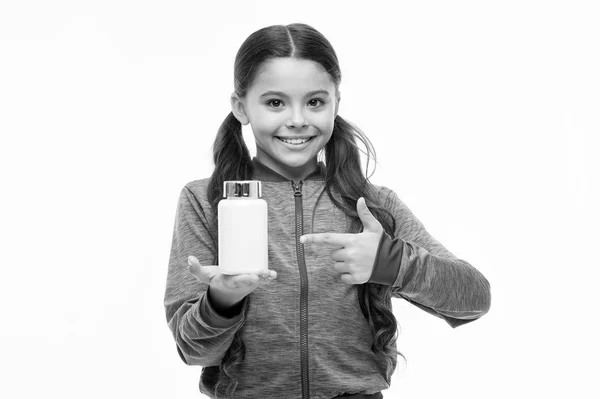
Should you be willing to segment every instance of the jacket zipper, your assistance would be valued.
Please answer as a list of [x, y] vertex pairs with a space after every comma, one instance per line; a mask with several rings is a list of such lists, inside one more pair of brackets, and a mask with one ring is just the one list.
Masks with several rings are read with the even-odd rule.
[[297, 185], [292, 180], [291, 182], [294, 190], [295, 204], [296, 249], [300, 276], [300, 328], [301, 370], [302, 392], [302, 398], [306, 399], [310, 398], [309, 391], [309, 371], [308, 362], [309, 358], [308, 347], [308, 279], [304, 254], [304, 247], [300, 242], [300, 237], [303, 233], [302, 182], [301, 180]]

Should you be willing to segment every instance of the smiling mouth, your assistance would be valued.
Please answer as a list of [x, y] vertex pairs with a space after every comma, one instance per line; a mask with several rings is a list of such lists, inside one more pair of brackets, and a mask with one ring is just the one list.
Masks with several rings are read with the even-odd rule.
[[295, 145], [300, 145], [305, 143], [313, 139], [314, 137], [313, 135], [312, 137], [306, 138], [292, 138], [294, 139], [278, 137], [276, 138], [279, 139], [279, 140], [285, 143]]

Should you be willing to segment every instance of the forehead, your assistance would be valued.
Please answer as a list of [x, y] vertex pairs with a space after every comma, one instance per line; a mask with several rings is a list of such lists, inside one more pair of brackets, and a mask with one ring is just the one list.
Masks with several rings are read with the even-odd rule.
[[264, 62], [259, 69], [250, 89], [250, 91], [261, 92], [272, 90], [282, 91], [291, 94], [323, 89], [334, 92], [335, 85], [330, 75], [325, 71], [321, 65], [316, 62], [309, 60], [289, 58], [275, 58]]

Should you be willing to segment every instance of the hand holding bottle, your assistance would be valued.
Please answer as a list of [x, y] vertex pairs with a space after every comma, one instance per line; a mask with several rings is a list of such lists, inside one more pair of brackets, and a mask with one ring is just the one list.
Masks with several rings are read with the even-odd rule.
[[210, 285], [210, 299], [218, 308], [227, 308], [232, 307], [253, 291], [259, 286], [267, 284], [278, 276], [274, 270], [265, 270], [257, 273], [253, 273], [233, 275], [225, 275], [220, 273], [218, 266], [202, 266], [196, 257], [190, 255], [188, 258], [189, 270], [196, 278], [199, 281]]

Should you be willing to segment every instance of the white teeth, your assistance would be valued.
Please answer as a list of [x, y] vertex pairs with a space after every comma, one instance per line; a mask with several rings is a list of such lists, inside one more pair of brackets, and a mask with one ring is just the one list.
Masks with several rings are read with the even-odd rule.
[[310, 140], [312, 138], [300, 139], [290, 139], [278, 137], [278, 139], [286, 143], [296, 145], [303, 144]]

